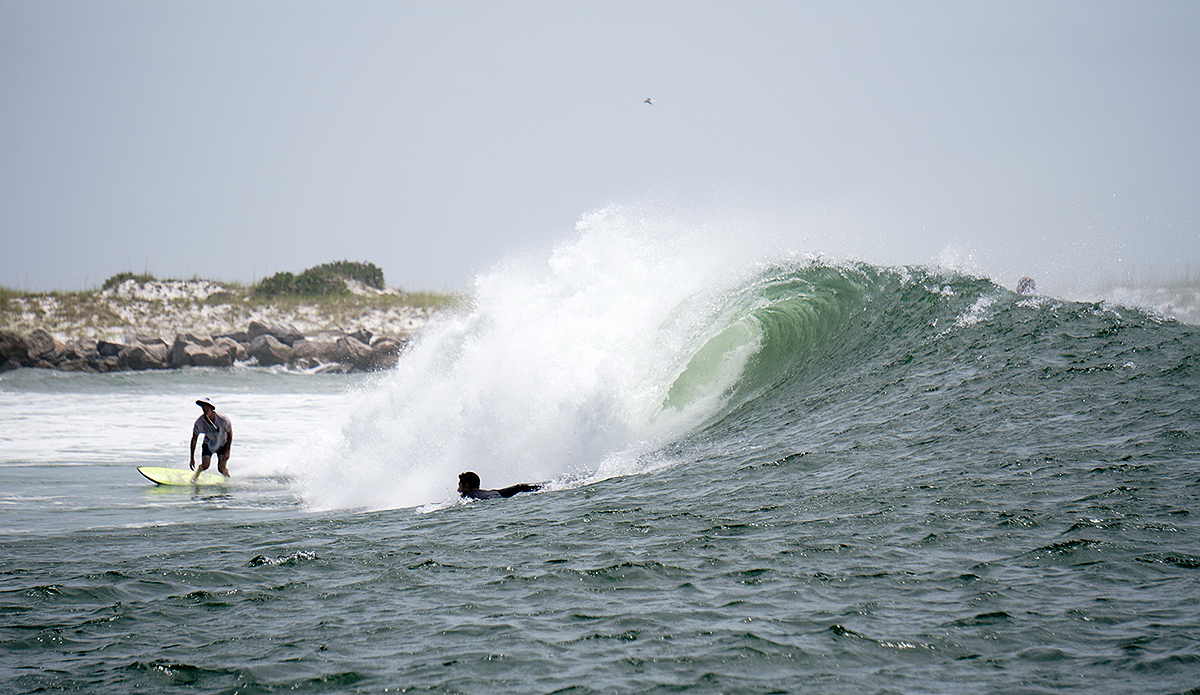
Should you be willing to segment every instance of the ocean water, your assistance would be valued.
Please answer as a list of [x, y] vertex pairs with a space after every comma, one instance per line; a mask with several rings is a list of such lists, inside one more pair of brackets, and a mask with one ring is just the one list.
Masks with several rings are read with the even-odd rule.
[[[245, 368], [103, 375], [18, 370], [0, 376], [0, 688], [3, 692], [308, 693], [1198, 693], [1200, 679], [1200, 329], [1137, 308], [1018, 295], [989, 279], [931, 268], [877, 266], [783, 255], [761, 258], [597, 219], [546, 258], [516, 260], [480, 277], [472, 305], [433, 326], [393, 372], [369, 376], [300, 374]], [[136, 465], [185, 465], [195, 397], [210, 396], [236, 424], [232, 483], [217, 489], [158, 489], [136, 473]], [[486, 487], [547, 480], [546, 491], [469, 504], [454, 498], [457, 472], [479, 471]]]

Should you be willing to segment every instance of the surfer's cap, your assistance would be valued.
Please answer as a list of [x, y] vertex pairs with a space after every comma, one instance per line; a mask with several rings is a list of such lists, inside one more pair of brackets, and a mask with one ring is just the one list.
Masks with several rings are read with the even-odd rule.
[[196, 402], [197, 405], [203, 407], [207, 406], [213, 408], [215, 411], [215, 406], [212, 402], [210, 398], [204, 398], [202, 399], [198, 399]]

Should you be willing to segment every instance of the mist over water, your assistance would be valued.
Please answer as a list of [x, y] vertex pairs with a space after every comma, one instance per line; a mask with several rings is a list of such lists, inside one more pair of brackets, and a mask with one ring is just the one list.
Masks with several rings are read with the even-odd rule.
[[[437, 502], [453, 497], [459, 471], [476, 470], [487, 487], [538, 481], [565, 482], [631, 472], [648, 466], [639, 456], [711, 416], [753, 352], [755, 333], [750, 328], [735, 336], [721, 316], [728, 291], [746, 271], [734, 240], [630, 219], [617, 210], [601, 210], [580, 221], [575, 240], [557, 246], [546, 259], [513, 259], [478, 278], [469, 306], [428, 328], [395, 370], [381, 379], [339, 433], [317, 446], [317, 456], [301, 470], [306, 500], [315, 507], [391, 508]], [[717, 347], [701, 350], [718, 334]]]

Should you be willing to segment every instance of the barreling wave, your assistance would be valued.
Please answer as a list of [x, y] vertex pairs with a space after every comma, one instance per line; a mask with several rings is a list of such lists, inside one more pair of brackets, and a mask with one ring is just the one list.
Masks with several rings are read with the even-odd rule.
[[1052, 320], [1051, 300], [1017, 295], [985, 279], [943, 270], [790, 257], [766, 263], [700, 235], [660, 233], [616, 216], [598, 215], [583, 222], [578, 240], [557, 247], [546, 262], [511, 262], [479, 278], [471, 308], [430, 327], [416, 346], [373, 390], [356, 397], [355, 413], [341, 430], [305, 444], [297, 472], [307, 503], [318, 508], [414, 506], [453, 499], [456, 473], [476, 469], [486, 486], [550, 480], [559, 485], [642, 471], [671, 443], [704, 431], [719, 437], [722, 421], [778, 419], [836, 398], [850, 414], [855, 404], [879, 404], [872, 395], [887, 390], [887, 383], [950, 380], [969, 375], [970, 350], [999, 354], [1030, 327]]
[[797, 380], [820, 381], [836, 373], [855, 372], [874, 356], [908, 345], [910, 351], [945, 334], [948, 329], [976, 323], [998, 300], [1011, 303], [1036, 301], [1021, 297], [985, 279], [937, 269], [915, 268], [884, 268], [862, 263], [815, 261], [770, 264], [724, 297], [728, 305], [714, 316], [715, 324], [706, 330], [712, 337], [694, 352], [686, 368], [672, 384], [664, 409], [687, 403], [687, 395], [723, 388], [720, 407], [709, 413], [712, 420]]

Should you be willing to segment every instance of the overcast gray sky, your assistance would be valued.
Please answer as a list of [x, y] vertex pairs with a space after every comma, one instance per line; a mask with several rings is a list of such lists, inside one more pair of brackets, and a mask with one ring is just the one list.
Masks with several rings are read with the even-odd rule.
[[793, 251], [847, 254], [887, 263], [925, 263], [961, 255], [1010, 287], [1016, 275], [1114, 277], [1129, 273], [1200, 272], [1200, 2], [592, 2], [81, 2], [0, 0], [0, 285], [35, 290], [88, 288], [121, 271], [249, 282], [273, 273], [341, 259], [374, 261], [391, 284], [418, 289], [460, 289], [502, 256], [571, 237], [575, 222], [588, 211], [614, 203], [764, 231]]

